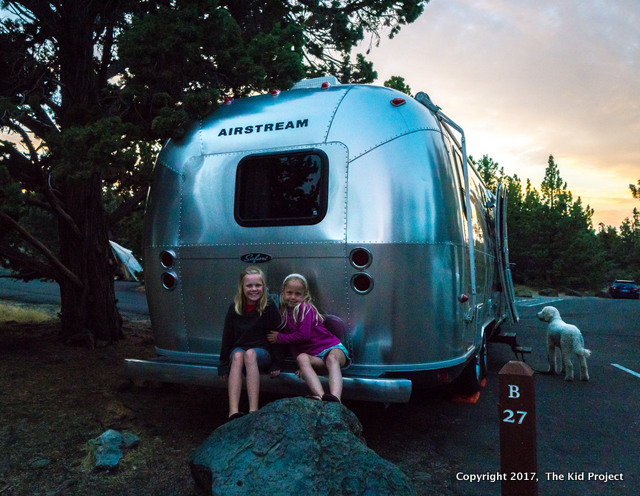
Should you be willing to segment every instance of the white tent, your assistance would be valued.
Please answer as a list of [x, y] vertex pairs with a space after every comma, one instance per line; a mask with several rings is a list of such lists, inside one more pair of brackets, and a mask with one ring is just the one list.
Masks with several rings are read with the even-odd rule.
[[133, 255], [131, 250], [125, 248], [113, 241], [109, 241], [113, 252], [117, 262], [119, 262], [120, 267], [126, 280], [133, 280], [138, 281], [136, 274], [142, 272], [143, 268]]

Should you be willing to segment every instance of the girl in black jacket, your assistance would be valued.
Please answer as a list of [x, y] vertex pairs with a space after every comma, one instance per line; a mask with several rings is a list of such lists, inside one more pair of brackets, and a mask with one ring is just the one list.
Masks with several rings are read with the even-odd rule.
[[[237, 292], [225, 318], [218, 373], [224, 380], [228, 379], [229, 419], [235, 419], [245, 414], [238, 410], [242, 385], [242, 371], [246, 370], [246, 385], [250, 412], [258, 411], [259, 399], [260, 371], [266, 371], [272, 362], [271, 349], [267, 339], [267, 333], [276, 329], [280, 324], [280, 314], [273, 301], [269, 299], [266, 293], [266, 279], [264, 274], [258, 267], [249, 266], [241, 273]], [[271, 370], [271, 375], [278, 375], [279, 370]]]

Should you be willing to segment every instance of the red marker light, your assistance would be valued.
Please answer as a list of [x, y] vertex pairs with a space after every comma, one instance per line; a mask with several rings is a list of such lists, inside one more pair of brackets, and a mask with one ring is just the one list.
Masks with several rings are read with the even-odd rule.
[[277, 96], [280, 92], [280, 90], [278, 89], [272, 89], [270, 92], [271, 95], [273, 96]]
[[395, 107], [398, 107], [406, 103], [406, 100], [403, 98], [393, 98], [395, 99], [391, 100], [391, 105]]
[[330, 83], [328, 82], [323, 82], [321, 86], [321, 89], [325, 90], [329, 88], [330, 87]]

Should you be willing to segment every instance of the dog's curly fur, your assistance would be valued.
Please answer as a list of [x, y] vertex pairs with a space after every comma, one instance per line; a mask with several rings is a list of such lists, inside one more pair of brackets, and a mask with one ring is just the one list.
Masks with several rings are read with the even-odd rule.
[[561, 349], [562, 365], [562, 369], [560, 373], [565, 372], [565, 381], [572, 381], [574, 377], [574, 370], [571, 355], [573, 354], [577, 355], [580, 366], [580, 378], [584, 381], [589, 381], [589, 376], [586, 359], [591, 355], [591, 351], [584, 348], [584, 341], [581, 332], [575, 325], [567, 324], [561, 319], [559, 311], [554, 306], [545, 306], [537, 315], [540, 320], [549, 323], [547, 334], [549, 372], [553, 371], [558, 374], [556, 359], [556, 347]]

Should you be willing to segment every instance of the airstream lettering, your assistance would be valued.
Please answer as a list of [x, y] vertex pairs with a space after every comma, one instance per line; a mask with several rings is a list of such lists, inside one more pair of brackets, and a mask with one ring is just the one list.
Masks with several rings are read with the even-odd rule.
[[[182, 140], [167, 143], [158, 158], [147, 204], [144, 235], [146, 288], [158, 359], [126, 361], [126, 370], [130, 377], [227, 387], [216, 375], [224, 317], [238, 275], [247, 263], [258, 263], [266, 274], [271, 295], [277, 296], [283, 277], [294, 272], [305, 274], [319, 311], [336, 316], [345, 325], [341, 339], [352, 355], [352, 365], [344, 371], [343, 398], [385, 402], [404, 402], [422, 388], [455, 381], [468, 391], [477, 390], [485, 373], [487, 341], [497, 335], [504, 319], [516, 320], [506, 232], [506, 189], [490, 192], [467, 159], [464, 132], [421, 92], [414, 99], [389, 88], [342, 84], [330, 77], [300, 82], [290, 90], [234, 100], [216, 110]], [[291, 394], [306, 393], [305, 383], [290, 371], [273, 380], [266, 375], [260, 386], [265, 390]]]
[[303, 128], [308, 126], [308, 119], [299, 119], [295, 121], [279, 122], [262, 124], [242, 126], [227, 129], [223, 128], [218, 134], [218, 137], [245, 134], [250, 134], [254, 132], [258, 133], [263, 132], [276, 131], [299, 128]]

